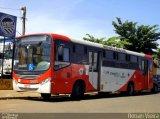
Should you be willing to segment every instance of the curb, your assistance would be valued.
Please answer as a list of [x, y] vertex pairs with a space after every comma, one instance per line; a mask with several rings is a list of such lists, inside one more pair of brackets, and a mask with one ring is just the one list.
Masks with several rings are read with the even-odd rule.
[[29, 97], [0, 97], [0, 100], [4, 100], [13, 99], [28, 99], [37, 98], [41, 98], [37, 96], [33, 97], [27, 96]]

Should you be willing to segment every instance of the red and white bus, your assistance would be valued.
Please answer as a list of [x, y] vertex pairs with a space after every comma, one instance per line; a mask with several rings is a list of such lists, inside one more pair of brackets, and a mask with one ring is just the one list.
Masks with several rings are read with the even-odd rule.
[[138, 91], [147, 90], [151, 90], [153, 87], [152, 56], [126, 50], [119, 48], [112, 47], [90, 42], [81, 40], [76, 40], [68, 38], [68, 37], [56, 34], [33, 34], [31, 35], [26, 35], [18, 38], [15, 47], [14, 59], [13, 78], [13, 86], [14, 90], [19, 91], [35, 91], [41, 93], [42, 98], [49, 98], [53, 94], [71, 94], [72, 97], [83, 97], [84, 93], [91, 92], [122, 92], [127, 91], [129, 95], [133, 95], [134, 92]]

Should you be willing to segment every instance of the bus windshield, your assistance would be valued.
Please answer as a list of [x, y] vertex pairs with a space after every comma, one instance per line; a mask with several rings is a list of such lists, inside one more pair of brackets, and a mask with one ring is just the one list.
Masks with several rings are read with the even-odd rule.
[[15, 47], [14, 62], [14, 69], [15, 73], [22, 74], [31, 74], [35, 72], [37, 73], [40, 72], [46, 71], [50, 66], [50, 60], [51, 42], [51, 37], [45, 35], [41, 35], [37, 36], [37, 35], [35, 36], [29, 36], [18, 39], [17, 40]]

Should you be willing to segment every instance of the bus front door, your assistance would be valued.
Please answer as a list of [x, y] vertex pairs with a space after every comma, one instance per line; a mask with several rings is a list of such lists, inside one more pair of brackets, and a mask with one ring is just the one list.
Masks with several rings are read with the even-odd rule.
[[96, 91], [97, 89], [98, 91], [98, 82], [99, 84], [98, 80], [98, 76], [99, 72], [98, 74], [99, 69], [98, 71], [99, 66], [98, 65], [99, 57], [98, 52], [92, 51], [90, 51], [89, 54], [89, 80], [92, 85]]

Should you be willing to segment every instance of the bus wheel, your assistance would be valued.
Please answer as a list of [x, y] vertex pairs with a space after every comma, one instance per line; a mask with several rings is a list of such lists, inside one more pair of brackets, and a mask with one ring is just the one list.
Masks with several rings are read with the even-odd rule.
[[152, 92], [154, 93], [158, 93], [158, 86], [154, 84], [153, 87]]
[[76, 99], [82, 99], [84, 96], [85, 90], [85, 86], [84, 82], [79, 82], [81, 81], [77, 82], [76, 82], [73, 89], [71, 96], [71, 98]]
[[48, 100], [51, 96], [51, 94], [49, 93], [41, 93], [41, 97], [46, 100]]
[[134, 87], [132, 83], [129, 83], [127, 90], [128, 95], [130, 96], [134, 95]]

